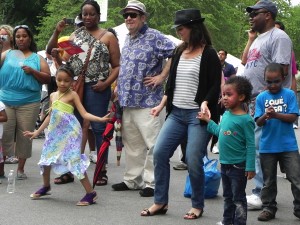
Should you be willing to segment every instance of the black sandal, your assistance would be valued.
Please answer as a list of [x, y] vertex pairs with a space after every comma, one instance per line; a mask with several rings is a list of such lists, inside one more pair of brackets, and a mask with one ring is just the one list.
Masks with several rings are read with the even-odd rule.
[[106, 174], [108, 172], [105, 170], [106, 171], [101, 171], [99, 175], [98, 179], [95, 185], [98, 186], [103, 186], [107, 185], [108, 181], [108, 178]]
[[143, 216], [149, 216], [162, 215], [166, 214], [168, 210], [168, 206], [167, 204], [163, 204], [160, 208], [155, 211], [151, 212], [150, 213], [149, 209], [144, 209], [141, 213], [140, 215]]
[[60, 176], [54, 179], [54, 184], [60, 185], [58, 184], [65, 184], [69, 183], [74, 182], [74, 178], [71, 172], [69, 172], [64, 174], [63, 174]]

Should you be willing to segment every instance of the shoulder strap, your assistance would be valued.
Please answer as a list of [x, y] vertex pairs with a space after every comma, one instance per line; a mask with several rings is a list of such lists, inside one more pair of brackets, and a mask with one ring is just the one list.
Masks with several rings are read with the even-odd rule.
[[108, 33], [107, 32], [106, 28], [103, 32], [101, 32], [100, 36], [99, 34], [98, 40], [102, 40], [100, 39], [106, 34], [104, 33]]

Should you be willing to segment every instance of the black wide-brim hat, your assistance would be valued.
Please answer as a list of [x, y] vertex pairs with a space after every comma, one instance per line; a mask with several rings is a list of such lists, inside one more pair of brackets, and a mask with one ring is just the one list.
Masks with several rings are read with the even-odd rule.
[[174, 24], [172, 27], [173, 28], [175, 28], [179, 26], [188, 24], [196, 22], [202, 22], [206, 19], [202, 17], [201, 18], [201, 14], [200, 10], [196, 9], [186, 9], [182, 10], [176, 11], [175, 15], [175, 19]]

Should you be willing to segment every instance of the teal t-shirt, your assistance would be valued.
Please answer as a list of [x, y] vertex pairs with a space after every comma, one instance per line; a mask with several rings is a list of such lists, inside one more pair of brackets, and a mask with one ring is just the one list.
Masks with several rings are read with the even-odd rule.
[[[34, 76], [30, 74], [26, 74], [22, 69], [20, 64], [16, 63], [17, 60], [12, 52], [16, 50], [10, 50], [6, 55], [5, 59], [2, 66], [0, 70], [0, 99], [5, 105], [16, 106], [37, 102], [39, 102], [41, 98], [41, 89], [42, 85]], [[35, 70], [40, 71], [40, 58], [36, 53], [32, 53], [29, 57], [25, 58], [22, 64], [30, 67]]]
[[255, 139], [254, 132], [255, 124], [253, 118], [249, 114], [237, 115], [233, 114], [229, 111], [226, 111], [223, 115], [222, 119], [219, 125], [218, 125], [212, 120], [208, 123], [207, 130], [214, 135], [218, 136], [219, 140], [219, 159], [221, 164], [234, 164], [244, 162], [246, 162], [246, 171], [255, 171]]

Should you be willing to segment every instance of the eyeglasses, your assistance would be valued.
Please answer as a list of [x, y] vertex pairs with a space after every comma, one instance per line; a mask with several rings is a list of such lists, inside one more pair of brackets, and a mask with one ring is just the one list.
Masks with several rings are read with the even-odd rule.
[[15, 27], [14, 30], [14, 31], [18, 29], [23, 28], [28, 30], [30, 28], [26, 25], [19, 25]]
[[253, 11], [250, 13], [249, 12], [249, 17], [252, 18], [253, 18], [262, 13], [268, 13], [268, 11], [258, 11], [260, 12], [255, 11], [257, 12]]
[[130, 18], [135, 18], [139, 15], [141, 14], [135, 13], [124, 13], [123, 16], [124, 20], [125, 19], [129, 18], [127, 17], [130, 16]]

